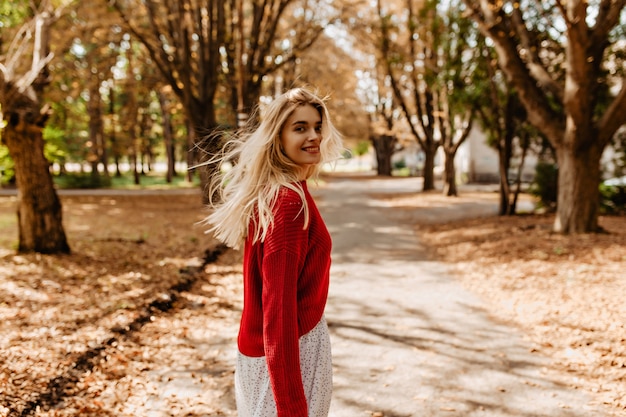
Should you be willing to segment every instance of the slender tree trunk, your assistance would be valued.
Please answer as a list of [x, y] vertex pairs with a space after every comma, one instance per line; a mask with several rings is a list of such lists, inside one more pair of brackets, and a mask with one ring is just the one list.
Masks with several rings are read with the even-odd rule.
[[377, 175], [382, 176], [391, 176], [392, 174], [391, 158], [394, 152], [395, 145], [397, 141], [394, 136], [386, 135], [377, 135], [370, 138], [376, 153], [377, 165]]
[[192, 182], [194, 177], [194, 169], [191, 168], [197, 164], [198, 158], [198, 151], [195, 145], [195, 138], [193, 134], [192, 135], [193, 128], [188, 116], [185, 121], [185, 124], [187, 132], [186, 138], [187, 142], [186, 150], [187, 148], [186, 159], [187, 169], [186, 173], [188, 182]]
[[175, 149], [171, 124], [171, 117], [169, 112], [167, 98], [163, 92], [159, 91], [158, 95], [161, 111], [163, 127], [164, 145], [166, 150], [167, 164], [166, 179], [167, 183], [171, 183], [175, 175]]
[[444, 179], [443, 194], [447, 196], [457, 196], [458, 194], [457, 186], [456, 181], [456, 172], [454, 158], [456, 153], [449, 152], [445, 152], [444, 173]]
[[513, 196], [513, 201], [510, 203], [508, 212], [505, 214], [510, 215], [515, 215], [516, 213], [518, 199], [521, 192], [522, 176], [528, 149], [528, 139], [524, 139], [526, 140], [521, 140], [522, 144], [522, 152], [520, 164], [517, 171], [517, 177], [515, 186], [515, 190]]
[[[89, 88], [88, 114], [89, 118], [89, 136], [91, 152], [89, 158], [92, 168], [91, 176], [95, 178], [99, 177], [99, 164], [103, 162], [104, 152], [103, 128], [101, 102], [101, 96], [99, 90], [99, 81], [96, 76], [91, 82]], [[103, 163], [103, 171], [108, 178], [108, 170], [105, 163]]]
[[110, 176], [109, 168], [108, 163], [108, 155], [107, 146], [105, 138], [104, 133], [105, 132], [101, 131], [99, 136], [100, 142], [101, 140], [99, 147], [101, 151], [100, 156], [100, 163], [102, 164], [103, 168], [103, 173], [106, 178], [109, 178]]
[[423, 186], [423, 191], [429, 191], [435, 189], [435, 179], [434, 174], [435, 160], [437, 145], [423, 148], [424, 156], [425, 157], [424, 164], [424, 170], [423, 175], [424, 179]]
[[3, 131], [3, 139], [15, 164], [15, 172], [18, 190], [18, 204], [17, 213], [18, 219], [19, 241], [18, 251], [22, 253], [28, 252], [51, 253], [69, 253], [70, 250], [62, 224], [62, 207], [53, 185], [52, 177], [49, 170], [49, 163], [43, 152], [44, 144], [42, 134], [43, 123], [33, 123], [25, 120], [24, 116], [17, 113], [9, 114], [9, 121]]
[[138, 124], [137, 147], [137, 152], [139, 157], [140, 171], [141, 176], [147, 175], [150, 171], [150, 152], [149, 145], [147, 137], [147, 133], [149, 128], [148, 124], [149, 117], [144, 113], [138, 114], [139, 119]]
[[[202, 199], [203, 203], [208, 203], [209, 197], [205, 192], [208, 188], [209, 183], [211, 179], [219, 170], [219, 165], [214, 162], [209, 162], [213, 157], [221, 152], [222, 148], [222, 138], [220, 134], [216, 134], [215, 130], [217, 126], [215, 118], [215, 109], [212, 101], [207, 100], [202, 102], [193, 100], [186, 108], [188, 117], [189, 135], [188, 133], [189, 140], [193, 143], [190, 148], [195, 152], [190, 152], [190, 156], [193, 160], [192, 166], [199, 164], [197, 169], [201, 183]], [[199, 132], [205, 132], [203, 135]]]
[[499, 192], [500, 194], [499, 215], [508, 215], [510, 207], [510, 202], [509, 198], [510, 192], [509, 176], [508, 172], [510, 164], [510, 154], [507, 150], [507, 143], [498, 145], [499, 162], [498, 165], [499, 166], [500, 188]]
[[132, 138], [133, 142], [131, 154], [133, 170], [133, 174], [134, 184], [136, 185], [140, 185], [140, 181], [141, 175], [139, 167], [139, 160], [136, 142], [136, 138]]
[[111, 146], [111, 150], [115, 167], [115, 176], [119, 178], [122, 176], [120, 169], [120, 154], [119, 145], [116, 134], [115, 117], [115, 93], [114, 86], [109, 87], [109, 106], [108, 113], [110, 117], [110, 134], [109, 139]]

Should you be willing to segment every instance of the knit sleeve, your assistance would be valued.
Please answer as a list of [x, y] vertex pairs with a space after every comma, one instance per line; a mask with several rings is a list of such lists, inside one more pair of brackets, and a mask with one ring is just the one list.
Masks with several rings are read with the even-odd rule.
[[308, 230], [303, 230], [304, 218], [300, 197], [290, 192], [279, 200], [274, 216], [274, 224], [264, 243], [264, 256], [262, 265], [263, 285], [262, 295], [263, 311], [263, 333], [265, 352], [272, 387], [277, 407], [278, 417], [307, 417], [307, 405], [301, 376], [299, 352], [298, 310], [297, 301], [298, 279], [304, 265], [308, 242]]

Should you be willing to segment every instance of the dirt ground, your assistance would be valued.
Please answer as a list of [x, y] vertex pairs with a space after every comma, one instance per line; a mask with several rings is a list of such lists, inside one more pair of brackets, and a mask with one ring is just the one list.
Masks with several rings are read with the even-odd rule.
[[[210, 394], [229, 386], [232, 373], [228, 368], [220, 367], [221, 343], [231, 345], [239, 308], [239, 254], [232, 251], [223, 252], [216, 263], [208, 263], [220, 246], [197, 224], [205, 216], [197, 192], [177, 194], [139, 195], [62, 196], [65, 228], [73, 252], [71, 256], [15, 255], [16, 230], [14, 217], [15, 197], [0, 197], [0, 330], [0, 416], [152, 416], [158, 410], [169, 409], [176, 415], [224, 415], [222, 402], [230, 399], [212, 398]], [[181, 397], [181, 390], [166, 385], [184, 371], [188, 376], [186, 392], [194, 401]], [[203, 392], [203, 402], [198, 402], [197, 392]]]
[[[204, 215], [198, 196], [188, 192], [157, 195], [62, 196], [66, 229], [73, 252], [72, 256], [16, 255], [15, 197], [0, 197], [0, 385], [0, 416], [156, 416], [166, 406], [176, 416], [232, 416], [232, 372], [222, 357], [233, 339], [240, 310], [240, 253], [222, 249], [197, 223]], [[599, 220], [608, 233], [566, 237], [550, 233], [551, 216], [527, 215], [513, 218], [486, 217], [433, 224], [428, 218], [411, 217], [413, 225], [433, 258], [451, 264], [463, 285], [486, 300], [493, 314], [521, 328], [536, 350], [553, 358], [552, 365], [563, 377], [563, 383], [590, 392], [618, 414], [626, 412], [626, 307], [622, 300], [626, 287], [626, 217], [603, 217]], [[431, 193], [390, 197], [386, 203], [410, 210], [416, 207], [437, 207], [496, 199], [493, 193], [472, 192], [453, 200]], [[176, 385], [184, 373], [185, 389]], [[202, 392], [204, 401], [199, 404], [196, 393]]]

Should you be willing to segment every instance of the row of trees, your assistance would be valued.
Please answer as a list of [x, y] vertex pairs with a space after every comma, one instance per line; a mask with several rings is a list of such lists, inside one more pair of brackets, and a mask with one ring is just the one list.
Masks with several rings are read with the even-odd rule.
[[[94, 174], [108, 175], [108, 161], [129, 157], [138, 177], [141, 155], [151, 154], [153, 138], [162, 138], [171, 179], [178, 142], [186, 152], [189, 166], [220, 150], [221, 138], [209, 132], [243, 122], [261, 98], [302, 82], [322, 86], [333, 95], [331, 103], [342, 131], [350, 138], [372, 137], [382, 167], [387, 165], [401, 131], [418, 143], [425, 156], [424, 189], [434, 189], [434, 157], [440, 147], [445, 152], [445, 193], [456, 195], [454, 156], [473, 126], [480, 126], [500, 155], [502, 214], [514, 212], [515, 201], [508, 177], [515, 142], [526, 150], [532, 137], [544, 138], [555, 150], [559, 166], [559, 198], [555, 230], [565, 233], [596, 231], [601, 153], [626, 119], [626, 89], [624, 81], [624, 0], [570, 1], [566, 2], [426, 0], [361, 1], [293, 0], [127, 0], [80, 2], [43, 0], [36, 2], [0, 0], [3, 18], [0, 29], [0, 103], [5, 124], [1, 137], [13, 157], [19, 191], [20, 251], [69, 252], [60, 221], [60, 209], [43, 152], [43, 128], [49, 141], [91, 162]], [[359, 87], [365, 73], [368, 79], [365, 89]], [[358, 102], [354, 91], [365, 91]], [[206, 181], [212, 166], [201, 177]]]
[[[42, 132], [52, 114], [56, 126], [68, 135], [56, 135], [66, 144], [71, 143], [72, 125], [80, 118], [86, 119], [88, 140], [83, 142], [94, 173], [107, 168], [111, 152], [116, 160], [124, 149], [136, 162], [155, 117], [149, 106], [156, 94], [161, 108], [161, 127], [168, 153], [174, 153], [170, 104], [176, 102], [186, 126], [189, 167], [218, 151], [221, 145], [221, 136], [209, 134], [217, 127], [243, 121], [258, 99], [267, 76], [295, 77], [299, 54], [311, 46], [334, 16], [338, 16], [343, 10], [324, 1], [278, 0], [183, 0], [175, 2], [127, 0], [91, 2], [60, 2], [43, 0], [38, 2], [3, 1], [2, 37], [13, 40], [2, 52], [3, 71], [0, 86], [3, 119], [7, 122], [1, 136], [15, 164], [15, 176], [19, 190], [18, 209], [21, 251], [65, 252], [69, 250], [62, 228], [60, 207], [43, 153]], [[200, 174], [205, 183], [213, 167], [208, 165]], [[59, 104], [53, 113], [46, 103], [51, 101]], [[108, 119], [103, 104], [105, 95], [108, 100]]]
[[424, 189], [434, 188], [432, 169], [435, 153], [441, 146], [445, 156], [444, 193], [456, 195], [453, 156], [467, 136], [474, 120], [478, 120], [500, 156], [502, 214], [514, 212], [516, 190], [511, 190], [509, 176], [511, 158], [515, 141], [519, 144], [522, 160], [532, 137], [543, 140], [555, 151], [558, 168], [558, 204], [554, 230], [563, 233], [583, 233], [598, 230], [598, 186], [602, 174], [600, 160], [603, 152], [626, 121], [626, 89], [624, 60], [626, 56], [624, 0], [570, 1], [460, 1], [408, 0], [400, 2], [384, 2], [377, 0], [378, 32], [373, 34], [377, 45], [379, 73], [384, 75], [378, 89], [390, 88], [394, 92], [383, 99], [389, 102], [379, 108], [390, 126], [394, 107], [399, 107], [411, 133], [425, 154]]

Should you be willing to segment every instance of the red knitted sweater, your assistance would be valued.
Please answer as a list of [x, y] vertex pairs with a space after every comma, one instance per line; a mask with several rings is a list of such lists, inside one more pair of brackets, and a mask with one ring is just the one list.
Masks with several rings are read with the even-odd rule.
[[243, 272], [244, 280], [244, 304], [238, 339], [238, 350], [246, 356], [257, 357], [266, 356], [270, 378], [279, 417], [307, 417], [307, 405], [301, 377], [298, 338], [313, 329], [322, 317], [328, 295], [331, 241], [329, 233], [307, 188], [306, 182], [302, 182], [309, 211], [309, 226], [304, 230], [304, 215], [301, 197], [292, 190], [285, 188], [280, 191], [274, 211], [274, 223], [264, 241], [252, 244], [253, 230], [249, 233], [244, 248]]

